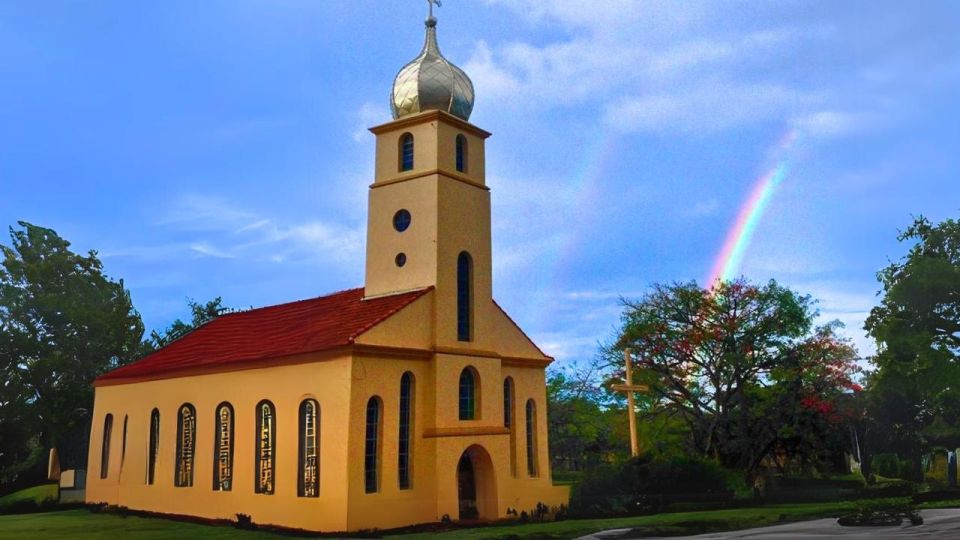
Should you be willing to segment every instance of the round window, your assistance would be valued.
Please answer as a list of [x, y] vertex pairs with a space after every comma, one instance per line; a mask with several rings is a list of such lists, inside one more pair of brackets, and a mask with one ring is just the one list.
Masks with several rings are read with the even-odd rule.
[[395, 262], [398, 267], [403, 267], [406, 263], [407, 258], [405, 254], [404, 253], [400, 253], [395, 257]]
[[395, 230], [399, 232], [403, 232], [408, 229], [411, 223], [411, 215], [409, 211], [405, 209], [400, 209], [402, 210], [397, 211], [393, 218], [393, 223]]

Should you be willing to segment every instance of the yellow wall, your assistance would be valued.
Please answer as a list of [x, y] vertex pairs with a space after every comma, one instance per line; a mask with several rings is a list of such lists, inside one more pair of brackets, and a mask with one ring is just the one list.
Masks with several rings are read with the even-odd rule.
[[[205, 518], [234, 519], [236, 513], [250, 514], [256, 523], [270, 523], [316, 530], [346, 530], [346, 471], [341, 464], [348, 461], [346, 420], [349, 414], [351, 374], [349, 357], [339, 357], [311, 363], [96, 388], [86, 498], [88, 502], [103, 502], [169, 514], [201, 516]], [[297, 462], [298, 414], [300, 402], [310, 396], [320, 404], [320, 496], [316, 498], [297, 498]], [[271, 399], [276, 409], [277, 449], [275, 494], [254, 494], [255, 406], [262, 399]], [[213, 491], [215, 408], [223, 401], [231, 402], [235, 412], [234, 461], [234, 488], [228, 492]], [[177, 417], [179, 407], [188, 401], [197, 409], [197, 428], [195, 472], [193, 487], [174, 487]], [[146, 485], [148, 435], [151, 411], [156, 407], [160, 412], [160, 445], [154, 485]], [[104, 416], [110, 412], [114, 417], [109, 475], [105, 481], [100, 478], [100, 453]], [[124, 415], [129, 415], [126, 455], [121, 468], [122, 420]]]

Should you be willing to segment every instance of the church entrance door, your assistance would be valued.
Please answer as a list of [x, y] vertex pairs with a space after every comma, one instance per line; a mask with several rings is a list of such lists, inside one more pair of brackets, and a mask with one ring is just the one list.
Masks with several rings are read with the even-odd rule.
[[457, 483], [460, 520], [492, 520], [497, 518], [497, 504], [495, 478], [493, 464], [489, 454], [482, 446], [474, 445], [465, 450], [458, 461], [457, 470]]
[[458, 494], [459, 504], [459, 520], [473, 520], [479, 517], [476, 498], [476, 482], [473, 465], [471, 460], [466, 452], [460, 458], [457, 469]]

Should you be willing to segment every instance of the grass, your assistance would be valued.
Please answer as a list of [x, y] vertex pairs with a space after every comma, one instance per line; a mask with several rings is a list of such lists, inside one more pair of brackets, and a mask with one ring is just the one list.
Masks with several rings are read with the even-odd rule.
[[56, 484], [46, 484], [29, 488], [9, 494], [0, 498], [0, 509], [18, 503], [26, 501], [32, 501], [39, 505], [46, 500], [56, 500], [58, 497], [58, 489]]
[[[554, 540], [569, 539], [607, 529], [628, 528], [637, 536], [692, 534], [757, 527], [787, 522], [836, 516], [854, 509], [863, 502], [847, 502], [774, 505], [761, 507], [692, 512], [683, 512], [621, 518], [591, 519], [520, 525], [512, 524], [388, 536], [394, 540], [458, 539], [471, 540]], [[246, 531], [227, 526], [201, 525], [157, 518], [123, 517], [111, 514], [97, 514], [82, 509], [47, 513], [0, 516], [0, 540], [39, 538], [68, 538], [80, 540], [112, 540], [118, 538], [133, 540], [179, 540], [185, 538], [203, 540], [271, 540], [285, 537], [275, 533]], [[923, 509], [960, 507], [960, 500], [929, 503], [919, 506]]]
[[0, 539], [4, 540], [44, 538], [66, 538], [80, 540], [111, 540], [119, 538], [134, 540], [226, 540], [230, 539], [259, 540], [283, 538], [279, 535], [262, 532], [244, 531], [231, 527], [202, 525], [155, 518], [125, 517], [108, 514], [95, 514], [85, 509], [57, 512], [0, 516]]

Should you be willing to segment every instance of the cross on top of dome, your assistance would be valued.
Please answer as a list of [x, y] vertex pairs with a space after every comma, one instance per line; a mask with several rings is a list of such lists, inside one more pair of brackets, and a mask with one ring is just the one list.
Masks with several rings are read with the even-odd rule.
[[442, 0], [427, 0], [429, 9], [428, 16], [425, 22], [426, 34], [423, 49], [417, 57], [401, 69], [395, 79], [391, 96], [391, 108], [394, 119], [429, 110], [442, 110], [467, 121], [470, 117], [474, 104], [475, 97], [473, 84], [465, 72], [447, 60], [440, 52], [436, 32], [437, 21], [433, 14], [433, 7], [442, 5]]

